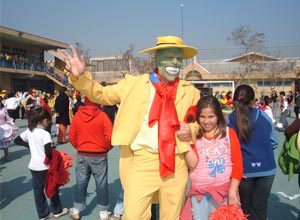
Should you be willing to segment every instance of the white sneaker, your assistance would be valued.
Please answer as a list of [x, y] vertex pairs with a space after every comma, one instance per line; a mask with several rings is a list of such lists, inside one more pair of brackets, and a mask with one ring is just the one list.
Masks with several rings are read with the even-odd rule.
[[67, 208], [63, 208], [62, 211], [62, 212], [55, 214], [53, 214], [54, 219], [55, 218], [58, 218], [67, 214], [68, 214], [69, 210]]
[[99, 212], [99, 216], [98, 220], [109, 220], [109, 214], [107, 210], [105, 211], [101, 211]]
[[74, 220], [79, 220], [80, 218], [80, 214], [79, 210], [78, 210], [75, 208], [70, 208], [69, 212], [69, 216]]

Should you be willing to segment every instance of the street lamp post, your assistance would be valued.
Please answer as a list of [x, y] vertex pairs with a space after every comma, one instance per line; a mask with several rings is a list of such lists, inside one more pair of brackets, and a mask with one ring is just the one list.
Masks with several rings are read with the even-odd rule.
[[181, 6], [181, 37], [183, 40], [183, 6], [184, 6], [182, 2], [180, 6]]
[[[183, 32], [183, 6], [184, 8], [183, 0], [181, 0], [181, 5], [180, 3], [181, 11], [181, 38], [184, 39]], [[184, 75], [182, 70], [182, 77], [180, 78], [184, 79]], [[187, 66], [187, 60], [185, 60], [185, 66]]]

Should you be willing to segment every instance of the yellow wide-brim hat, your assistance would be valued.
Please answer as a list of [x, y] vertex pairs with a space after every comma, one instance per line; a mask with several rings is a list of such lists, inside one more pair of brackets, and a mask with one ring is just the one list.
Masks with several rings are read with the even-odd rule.
[[156, 42], [156, 46], [151, 48], [146, 49], [139, 52], [140, 54], [147, 53], [155, 53], [157, 50], [171, 48], [178, 48], [182, 49], [183, 53], [183, 57], [184, 59], [188, 59], [194, 57], [197, 53], [197, 49], [193, 47], [184, 44], [184, 43], [182, 39], [176, 36], [160, 36], [162, 37], [158, 37]]

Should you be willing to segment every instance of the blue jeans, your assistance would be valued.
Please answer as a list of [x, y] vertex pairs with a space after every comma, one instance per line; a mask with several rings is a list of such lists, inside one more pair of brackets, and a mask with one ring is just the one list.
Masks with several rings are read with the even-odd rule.
[[[120, 192], [115, 206], [113, 212], [113, 214], [122, 216], [124, 212], [124, 205], [123, 201], [124, 193], [124, 189], [122, 188]], [[151, 209], [151, 220], [158, 220], [159, 218], [159, 205], [157, 204], [152, 204]]]
[[100, 211], [107, 211], [109, 206], [108, 196], [108, 192], [107, 171], [108, 170], [107, 163], [107, 157], [99, 156], [94, 157], [77, 155], [76, 166], [76, 189], [75, 194], [74, 207], [80, 211], [83, 211], [86, 207], [86, 199], [87, 189], [91, 174], [93, 175], [95, 181], [97, 198], [97, 203]]
[[241, 204], [241, 207], [246, 215], [249, 215], [248, 219], [251, 220], [266, 220], [267, 218], [267, 208], [268, 200], [273, 182], [275, 176], [273, 174], [272, 176], [258, 177], [247, 178], [243, 178], [239, 186], [239, 192]]
[[[32, 183], [36, 208], [38, 213], [39, 218], [43, 218], [49, 215], [50, 210], [48, 204], [47, 199], [44, 192], [46, 178], [48, 170], [38, 171], [34, 171], [30, 170], [32, 175]], [[56, 194], [51, 198], [50, 199], [50, 205], [53, 212], [55, 214], [62, 212], [62, 209], [59, 194], [59, 190], [57, 190]]]
[[[198, 200], [196, 196], [192, 196], [191, 201], [192, 199], [192, 205], [193, 209], [192, 214], [193, 212], [193, 219], [198, 220], [209, 220], [209, 216], [211, 212], [213, 212], [216, 208], [220, 206], [222, 204], [217, 204], [214, 200], [211, 195], [207, 194], [205, 194], [202, 198], [201, 200]], [[226, 202], [225, 200], [224, 202]]]
[[289, 110], [288, 109], [286, 110], [280, 114], [280, 117], [279, 122], [283, 124], [284, 129], [286, 129], [289, 125], [288, 120], [287, 122], [288, 113], [289, 115]]
[[123, 188], [122, 188], [119, 194], [116, 204], [114, 208], [113, 213], [117, 215], [123, 215], [124, 211], [124, 207], [123, 202], [124, 192]]

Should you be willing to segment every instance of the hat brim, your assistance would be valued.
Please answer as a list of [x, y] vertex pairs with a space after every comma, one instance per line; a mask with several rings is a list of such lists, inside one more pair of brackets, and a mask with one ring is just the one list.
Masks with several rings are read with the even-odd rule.
[[160, 49], [175, 48], [179, 48], [183, 50], [183, 59], [188, 59], [193, 57], [197, 54], [197, 50], [196, 48], [185, 45], [174, 45], [166, 44], [164, 45], [160, 45], [150, 48], [143, 50], [139, 52], [140, 54], [147, 53], [154, 53], [158, 50]]

